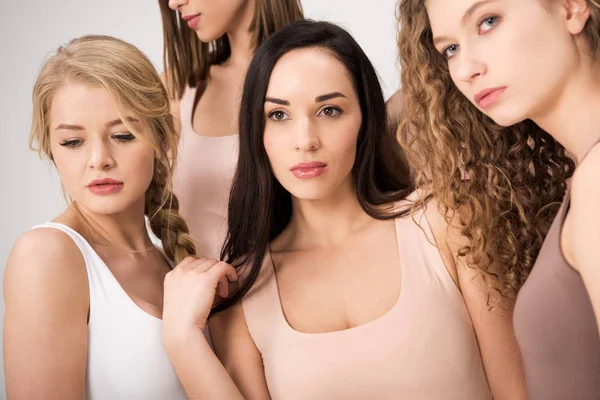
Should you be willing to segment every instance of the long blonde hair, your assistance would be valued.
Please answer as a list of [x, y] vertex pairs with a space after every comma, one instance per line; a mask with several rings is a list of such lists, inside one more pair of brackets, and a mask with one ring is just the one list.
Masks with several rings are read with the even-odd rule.
[[[196, 33], [189, 28], [179, 13], [170, 9], [167, 0], [158, 0], [162, 18], [164, 45], [164, 68], [167, 85], [173, 98], [180, 99], [186, 86], [195, 87], [208, 77], [210, 66], [224, 62], [229, 58], [231, 51], [227, 35], [222, 36], [213, 42], [209, 43], [204, 43], [199, 40]], [[252, 45], [255, 49], [268, 37], [275, 32], [290, 23], [303, 18], [303, 12], [300, 0], [256, 0], [253, 19], [250, 26], [250, 31], [252, 35]]]
[[44, 64], [36, 80], [33, 91], [33, 118], [30, 139], [31, 148], [52, 159], [50, 143], [50, 112], [55, 94], [66, 83], [82, 84], [104, 88], [111, 94], [119, 110], [130, 109], [140, 121], [141, 129], [131, 125], [126, 118], [121, 118], [128, 129], [154, 148], [156, 154], [153, 177], [145, 197], [145, 213], [148, 217], [152, 231], [161, 240], [166, 256], [177, 263], [187, 256], [196, 254], [194, 243], [189, 235], [187, 225], [178, 212], [178, 201], [172, 191], [172, 179], [178, 139], [170, 109], [168, 94], [150, 60], [135, 46], [113, 37], [97, 35], [88, 35], [73, 40], [61, 47]]
[[[513, 297], [527, 278], [566, 190], [566, 181], [573, 173], [575, 166], [565, 149], [550, 135], [529, 120], [509, 127], [501, 127], [478, 110], [456, 87], [451, 79], [446, 60], [434, 48], [431, 28], [424, 0], [399, 0], [399, 34], [398, 39], [404, 100], [404, 117], [398, 129], [398, 134], [415, 174], [416, 186], [425, 190], [435, 198], [448, 219], [458, 214], [462, 233], [470, 242], [458, 252], [469, 264], [477, 266], [492, 289], [507, 297]], [[588, 0], [591, 15], [582, 34], [586, 39], [587, 49], [593, 57], [600, 58], [600, 6], [597, 0]]]

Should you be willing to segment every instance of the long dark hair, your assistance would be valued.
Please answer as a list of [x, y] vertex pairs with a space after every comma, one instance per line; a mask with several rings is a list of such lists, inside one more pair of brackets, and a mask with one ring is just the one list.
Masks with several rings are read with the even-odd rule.
[[280, 234], [290, 221], [292, 213], [292, 197], [276, 179], [271, 169], [263, 141], [265, 118], [263, 109], [267, 90], [273, 68], [284, 54], [297, 49], [316, 47], [328, 50], [345, 66], [351, 77], [360, 102], [362, 122], [358, 136], [356, 160], [352, 172], [355, 179], [356, 195], [362, 208], [368, 215], [378, 219], [392, 219], [407, 212], [383, 206], [404, 199], [412, 189], [407, 166], [404, 161], [402, 151], [393, 133], [386, 129], [386, 108], [378, 77], [370, 61], [357, 43], [347, 31], [331, 23], [302, 20], [289, 25], [272, 36], [259, 47], [249, 67], [245, 81], [241, 103], [239, 124], [240, 140], [240, 153], [229, 202], [228, 234], [220, 257], [237, 267], [243, 277], [237, 291], [215, 307], [214, 312], [226, 309], [240, 300], [252, 286], [259, 272], [270, 241]]
[[[163, 60], [166, 82], [172, 98], [180, 99], [186, 86], [195, 87], [207, 78], [211, 65], [222, 63], [228, 59], [231, 53], [230, 45], [227, 35], [223, 35], [211, 43], [204, 43], [199, 40], [195, 32], [189, 28], [179, 13], [170, 9], [167, 0], [158, 0], [162, 19], [164, 47]], [[257, 47], [269, 36], [289, 23], [304, 18], [300, 0], [256, 0], [254, 15], [250, 27], [252, 34], [252, 46]]]

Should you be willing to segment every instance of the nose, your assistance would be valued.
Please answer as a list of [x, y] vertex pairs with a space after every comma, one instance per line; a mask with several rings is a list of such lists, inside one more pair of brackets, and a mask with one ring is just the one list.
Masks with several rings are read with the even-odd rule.
[[306, 118], [301, 120], [297, 123], [295, 135], [295, 149], [298, 151], [312, 151], [316, 150], [320, 147], [320, 143], [318, 131], [313, 122], [308, 118]]
[[190, 0], [168, 0], [168, 4], [169, 8], [175, 11], [179, 10], [182, 6], [186, 5], [189, 1]]
[[469, 52], [463, 47], [458, 55], [461, 58], [457, 61], [459, 62], [458, 68], [456, 74], [458, 79], [464, 82], [471, 83], [482, 77], [486, 74], [487, 70], [486, 65], [475, 56], [474, 52]]
[[115, 166], [116, 163], [111, 150], [110, 144], [102, 140], [97, 140], [90, 144], [90, 151], [89, 160], [88, 164], [90, 168], [100, 170], [107, 170]]

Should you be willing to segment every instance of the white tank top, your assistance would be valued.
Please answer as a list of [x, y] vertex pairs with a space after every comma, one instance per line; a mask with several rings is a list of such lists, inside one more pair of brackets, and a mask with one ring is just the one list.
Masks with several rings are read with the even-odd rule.
[[120, 285], [105, 263], [86, 240], [77, 232], [63, 224], [48, 222], [33, 228], [52, 228], [60, 230], [70, 236], [79, 248], [85, 261], [89, 285], [90, 311], [88, 326], [88, 346], [86, 379], [87, 399], [100, 400], [171, 400], [188, 399], [169, 360], [162, 344], [162, 320], [150, 315], [137, 306]]

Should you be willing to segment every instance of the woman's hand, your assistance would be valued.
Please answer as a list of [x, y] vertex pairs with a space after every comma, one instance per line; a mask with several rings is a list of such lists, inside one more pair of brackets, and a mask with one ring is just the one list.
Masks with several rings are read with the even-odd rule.
[[202, 258], [189, 257], [185, 259], [166, 275], [164, 283], [163, 328], [163, 341], [177, 340], [192, 330], [203, 331], [206, 325], [209, 314], [214, 302], [216, 295], [225, 298], [229, 293], [229, 282], [238, 280], [236, 270], [228, 263]]

